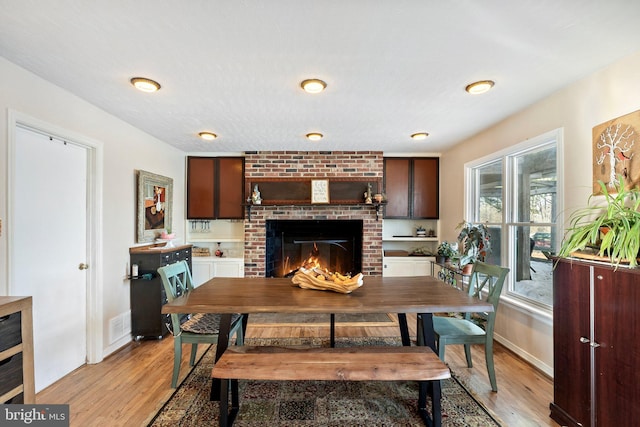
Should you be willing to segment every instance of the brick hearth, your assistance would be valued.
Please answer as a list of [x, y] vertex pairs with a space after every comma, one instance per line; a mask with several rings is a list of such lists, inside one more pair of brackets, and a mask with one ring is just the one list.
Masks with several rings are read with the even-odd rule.
[[[382, 275], [382, 220], [376, 222], [376, 211], [372, 206], [360, 205], [309, 205], [303, 206], [254, 206], [251, 212], [251, 222], [247, 218], [244, 223], [245, 259], [245, 277], [265, 277], [265, 220], [304, 220], [363, 219], [363, 248], [362, 271], [364, 275]], [[288, 178], [303, 177], [311, 179], [323, 179], [335, 177], [362, 177], [382, 180], [383, 174], [383, 152], [326, 152], [284, 151], [282, 152], [246, 152], [245, 157], [245, 176], [249, 181], [253, 178]]]

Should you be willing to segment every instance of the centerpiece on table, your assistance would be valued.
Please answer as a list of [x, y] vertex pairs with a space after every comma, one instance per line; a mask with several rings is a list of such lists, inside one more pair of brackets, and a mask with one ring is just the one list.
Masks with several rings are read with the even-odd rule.
[[317, 267], [306, 268], [301, 266], [293, 277], [292, 282], [300, 287], [304, 289], [327, 290], [347, 294], [363, 285], [363, 274], [359, 273], [353, 277], [349, 275], [343, 275], [337, 272], [331, 273], [323, 270]]

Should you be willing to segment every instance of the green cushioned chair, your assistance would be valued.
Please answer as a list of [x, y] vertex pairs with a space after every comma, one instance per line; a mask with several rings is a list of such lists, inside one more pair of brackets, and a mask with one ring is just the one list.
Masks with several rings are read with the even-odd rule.
[[[184, 321], [186, 315], [171, 313], [171, 325], [167, 325], [174, 336], [174, 366], [172, 380], [172, 387], [176, 389], [182, 356], [182, 343], [192, 343], [190, 365], [194, 367], [198, 344], [202, 343], [215, 344], [218, 340], [220, 325], [220, 314], [189, 314], [188, 320]], [[157, 269], [160, 276], [169, 302], [182, 295], [193, 290], [192, 278], [187, 261], [181, 261]], [[232, 316], [231, 329], [229, 339], [236, 333], [236, 345], [243, 345], [242, 315], [237, 314]]]
[[471, 344], [484, 344], [487, 369], [493, 391], [497, 391], [497, 385], [494, 368], [493, 353], [493, 338], [495, 319], [503, 284], [510, 269], [477, 261], [474, 266], [470, 279], [468, 290], [469, 294], [485, 300], [493, 305], [495, 311], [487, 313], [464, 313], [462, 318], [439, 316], [433, 316], [433, 323], [440, 360], [445, 361], [445, 346], [452, 344], [464, 344], [466, 359], [468, 367], [472, 368]]

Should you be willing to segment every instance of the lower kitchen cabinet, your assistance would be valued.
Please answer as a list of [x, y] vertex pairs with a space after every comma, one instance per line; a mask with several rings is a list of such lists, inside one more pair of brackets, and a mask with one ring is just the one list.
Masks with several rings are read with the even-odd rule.
[[435, 261], [435, 257], [383, 257], [383, 277], [396, 277], [419, 276], [431, 276], [431, 263]]
[[194, 284], [194, 288], [198, 286], [212, 278], [217, 277], [244, 277], [244, 259], [240, 258], [199, 257], [194, 257], [193, 261], [192, 276]]
[[138, 275], [130, 279], [131, 332], [134, 339], [149, 338], [160, 338], [168, 332], [167, 325], [171, 324], [169, 316], [161, 313], [162, 306], [167, 302], [166, 296], [162, 282], [157, 272], [157, 268], [184, 260], [188, 262], [191, 269], [192, 245], [185, 245], [168, 248], [161, 246], [150, 245], [130, 248], [130, 264], [138, 266]]
[[613, 426], [620, 427], [637, 425], [640, 415], [640, 369], [637, 364], [640, 358], [640, 296], [640, 270], [621, 267], [617, 269], [608, 265], [575, 260], [559, 259], [553, 273], [554, 296], [554, 400], [551, 404], [551, 418], [564, 426]]

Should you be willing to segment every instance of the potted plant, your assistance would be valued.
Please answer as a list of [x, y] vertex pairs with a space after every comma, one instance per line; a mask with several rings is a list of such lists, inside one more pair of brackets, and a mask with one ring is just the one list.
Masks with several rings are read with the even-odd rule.
[[463, 221], [455, 228], [460, 230], [457, 240], [458, 240], [460, 249], [460, 256], [458, 260], [459, 267], [464, 270], [465, 265], [467, 270], [464, 274], [469, 273], [473, 263], [477, 260], [484, 261], [485, 257], [491, 252], [490, 237], [489, 227], [484, 224]]
[[427, 233], [426, 229], [421, 225], [418, 225], [416, 229], [416, 235], [419, 237], [425, 237]]
[[593, 194], [589, 198], [589, 206], [574, 211], [570, 217], [570, 225], [557, 256], [563, 257], [571, 256], [591, 258], [595, 255], [605, 259], [617, 268], [622, 263], [629, 263], [629, 267], [636, 267], [640, 246], [640, 191], [637, 187], [626, 189], [621, 175], [614, 185], [615, 193], [611, 193], [604, 182], [598, 181], [605, 199], [605, 204], [593, 204]]
[[453, 248], [452, 244], [446, 241], [442, 241], [437, 248], [436, 257], [436, 263], [440, 264], [444, 264], [448, 260], [452, 258], [456, 255], [457, 251]]

